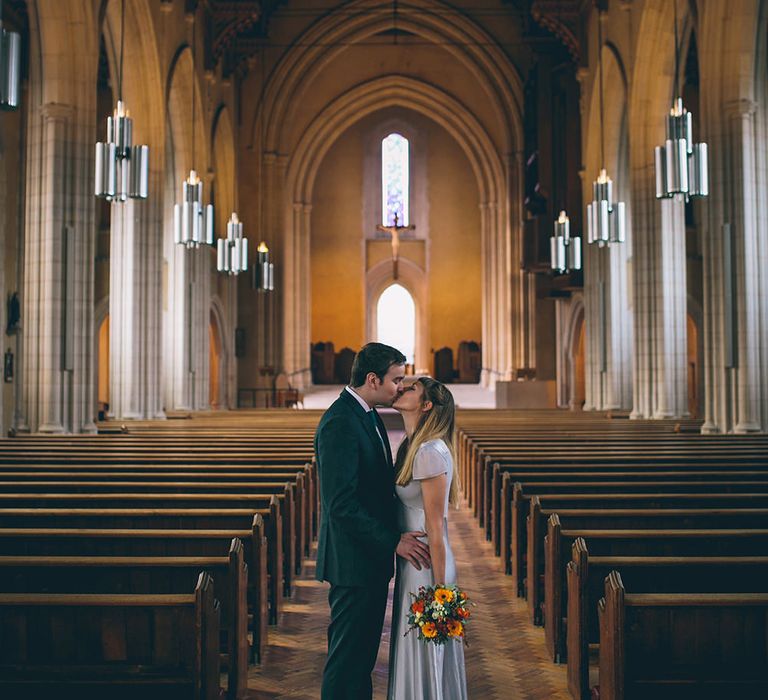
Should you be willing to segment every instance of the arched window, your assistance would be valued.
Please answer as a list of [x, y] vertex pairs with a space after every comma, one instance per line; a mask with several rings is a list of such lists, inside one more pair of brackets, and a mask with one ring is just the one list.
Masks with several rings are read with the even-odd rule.
[[393, 284], [386, 288], [379, 298], [377, 306], [377, 341], [398, 348], [406, 357], [406, 361], [410, 364], [414, 364], [415, 348], [415, 305], [412, 296], [405, 288], [398, 284]]
[[397, 215], [399, 225], [409, 226], [409, 140], [399, 134], [392, 133], [382, 140], [382, 225], [389, 226], [394, 224], [395, 215]]

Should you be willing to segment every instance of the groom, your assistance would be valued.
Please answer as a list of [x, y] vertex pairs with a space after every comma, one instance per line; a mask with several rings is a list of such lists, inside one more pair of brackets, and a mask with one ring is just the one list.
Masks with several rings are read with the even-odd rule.
[[320, 485], [321, 511], [316, 578], [330, 583], [329, 600], [331, 621], [328, 630], [328, 654], [323, 675], [322, 700], [364, 700], [372, 697], [371, 674], [377, 658], [395, 552], [420, 569], [430, 564], [428, 547], [417, 539], [423, 532], [399, 532], [395, 507], [394, 483], [395, 477], [387, 431], [374, 405], [390, 406], [402, 393], [405, 356], [395, 348], [379, 343], [369, 343], [355, 356], [349, 384], [322, 417], [315, 436], [315, 447]]

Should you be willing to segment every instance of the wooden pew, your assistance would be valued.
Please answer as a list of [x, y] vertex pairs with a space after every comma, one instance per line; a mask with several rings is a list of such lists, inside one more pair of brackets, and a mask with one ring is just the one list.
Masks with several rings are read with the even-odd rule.
[[41, 493], [52, 494], [108, 494], [124, 491], [127, 498], [136, 494], [147, 493], [157, 495], [159, 501], [162, 494], [248, 494], [251, 499], [260, 497], [263, 502], [262, 509], [270, 500], [273, 493], [281, 500], [284, 525], [282, 550], [284, 558], [283, 584], [285, 597], [291, 595], [292, 581], [295, 574], [300, 572], [303, 555], [306, 520], [303, 480], [266, 482], [257, 479], [247, 482], [216, 482], [213, 478], [205, 482], [123, 481], [118, 479], [75, 481], [60, 480], [50, 481], [9, 481], [0, 479], [0, 499], [5, 494]]
[[216, 700], [220, 697], [219, 670], [219, 604], [214, 598], [213, 583], [209, 574], [201, 573], [193, 594], [164, 595], [56, 594], [0, 594], [0, 693], [3, 697], [32, 699], [56, 697], [76, 697], [83, 700], [108, 698], [116, 700], [140, 697], [144, 700], [170, 700], [174, 698]]
[[[622, 510], [612, 511], [588, 510], [560, 511], [549, 516], [549, 520], [557, 517], [562, 526], [571, 529], [598, 530], [629, 530], [676, 529], [680, 531], [704, 529], [724, 531], [757, 528], [768, 529], [768, 509], [654, 510]], [[534, 622], [544, 621], [546, 645], [553, 659], [557, 660], [564, 652], [565, 638], [562, 622], [567, 604], [566, 569], [571, 550], [560, 550], [554, 536], [550, 540], [549, 533], [540, 546], [535, 542], [529, 541], [528, 575], [529, 585], [528, 596], [529, 612]]]
[[249, 656], [259, 662], [266, 639], [266, 620], [263, 626], [254, 625], [253, 649], [249, 649], [248, 630], [247, 585], [248, 570], [244, 558], [244, 549], [240, 539], [232, 539], [228, 557], [92, 557], [62, 556], [40, 557], [0, 557], [0, 593], [73, 593], [104, 594], [175, 594], [187, 592], [193, 588], [201, 570], [212, 576], [221, 608], [221, 625], [224, 659], [228, 672], [228, 694], [230, 698], [243, 698], [247, 689], [247, 668]]
[[[547, 569], [552, 563], [546, 551], [547, 520], [556, 513], [563, 528], [575, 530], [631, 530], [700, 529], [743, 530], [753, 528], [768, 528], [768, 509], [762, 508], [631, 508], [596, 509], [592, 508], [552, 509], [541, 509], [538, 497], [534, 497], [528, 518], [527, 593], [529, 608], [533, 611], [543, 600], [548, 603], [553, 594], [551, 589], [565, 583], [565, 567], [562, 571], [562, 579], [546, 575]], [[546, 628], [549, 637], [550, 630], [548, 623]]]
[[500, 547], [504, 570], [515, 577], [519, 596], [526, 596], [528, 532], [527, 522], [532, 500], [536, 497], [553, 509], [568, 509], [579, 506], [605, 509], [632, 508], [634, 504], [657, 508], [684, 508], [697, 506], [727, 508], [768, 508], [768, 490], [759, 484], [753, 485], [742, 482], [720, 482], [716, 484], [703, 484], [687, 482], [676, 483], [650, 481], [642, 483], [627, 482], [551, 483], [530, 482], [525, 484], [516, 483], [513, 488], [511, 507], [505, 510], [502, 525]]
[[757, 447], [745, 447], [732, 440], [733, 444], [718, 448], [688, 445], [676, 445], [672, 447], [649, 446], [648, 441], [640, 440], [617, 448], [606, 438], [606, 444], [588, 447], [573, 445], [566, 446], [556, 441], [534, 448], [529, 446], [525, 452], [519, 448], [512, 451], [494, 451], [481, 456], [469, 476], [470, 483], [476, 496], [472, 504], [474, 514], [478, 517], [481, 526], [486, 526], [486, 514], [489, 506], [495, 465], [499, 464], [503, 470], [526, 471], [532, 468], [549, 468], [557, 469], [567, 466], [580, 466], [586, 470], [643, 467], [652, 467], [658, 464], [666, 468], [673, 466], [683, 469], [692, 466], [697, 469], [710, 468], [720, 469], [728, 465], [738, 466], [745, 465], [765, 468], [767, 444]]
[[[546, 545], [546, 554], [548, 561], [553, 562], [546, 575], [552, 577], [553, 596], [564, 590], [565, 573], [573, 543], [579, 536], [586, 541], [591, 553], [598, 556], [750, 556], [763, 555], [768, 549], [768, 529], [604, 529], [600, 530], [564, 529], [557, 513], [549, 517]], [[559, 614], [553, 611], [551, 621], [561, 620], [564, 609], [561, 605]], [[547, 601], [557, 610], [559, 601]]]
[[284, 484], [290, 482], [295, 483], [293, 496], [295, 504], [295, 552], [293, 559], [295, 575], [301, 575], [303, 558], [309, 555], [311, 543], [314, 537], [313, 526], [316, 516], [317, 489], [315, 465], [311, 463], [300, 466], [292, 465], [284, 467], [274, 466], [264, 467], [269, 470], [264, 472], [260, 466], [241, 467], [239, 471], [223, 471], [207, 465], [197, 465], [194, 471], [168, 470], [172, 467], [158, 465], [147, 467], [124, 468], [119, 465], [100, 466], [94, 465], [85, 472], [80, 464], [74, 472], [69, 465], [49, 465], [20, 471], [8, 466], [0, 466], [0, 489], [13, 482], [19, 483], [30, 482], [30, 486], [60, 482], [95, 482], [110, 478], [109, 484], [113, 486], [117, 483], [131, 484], [146, 481], [162, 483], [171, 482], [178, 486], [183, 483], [246, 483], [259, 484], [251, 488], [258, 492], [264, 484], [269, 484], [279, 492], [284, 490]]
[[210, 530], [87, 528], [0, 528], [0, 556], [13, 557], [34, 557], [47, 558], [53, 556], [103, 557], [161, 557], [160, 561], [169, 557], [221, 557], [227, 554], [227, 548], [233, 538], [241, 539], [244, 549], [243, 555], [248, 568], [247, 590], [248, 606], [253, 617], [252, 628], [254, 653], [262, 647], [266, 638], [265, 620], [276, 623], [278, 608], [269, 597], [267, 587], [265, 541], [261, 516], [255, 515], [251, 530]]
[[768, 556], [738, 557], [603, 557], [590, 555], [585, 541], [578, 537], [572, 547], [572, 557], [567, 567], [567, 642], [568, 688], [576, 700], [590, 700], [590, 648], [595, 649], [599, 642], [599, 630], [597, 605], [604, 592], [604, 581], [612, 570], [618, 570], [629, 589], [638, 593], [732, 593], [755, 592], [768, 593]]
[[667, 700], [689, 697], [704, 700], [727, 697], [756, 698], [768, 696], [768, 656], [765, 649], [768, 636], [768, 593], [655, 594], [627, 593], [618, 572], [611, 572], [606, 581], [604, 598], [599, 602], [600, 646], [600, 700], [630, 700], [641, 699]]
[[743, 460], [733, 455], [710, 462], [691, 456], [690, 461], [668, 462], [661, 456], [645, 452], [645, 460], [630, 464], [615, 462], [596, 464], [590, 461], [576, 464], [522, 465], [516, 466], [495, 462], [489, 466], [487, 483], [483, 490], [483, 500], [479, 507], [479, 523], [485, 528], [486, 538], [492, 541], [498, 552], [500, 521], [505, 476], [509, 473], [514, 481], [536, 481], [543, 483], [550, 481], [618, 481], [629, 482], [634, 480], [649, 479], [654, 475], [656, 481], [679, 481], [690, 478], [695, 473], [701, 481], [726, 481], [763, 482], [768, 484], [768, 452], [765, 459], [756, 462]]
[[[207, 510], [206, 516], [217, 518], [227, 515], [216, 511], [244, 510], [260, 515], [263, 520], [264, 535], [267, 539], [267, 568], [269, 580], [270, 621], [276, 623], [280, 599], [285, 595], [289, 595], [293, 568], [292, 559], [294, 528], [295, 521], [292, 517], [292, 502], [290, 488], [286, 485], [282, 500], [275, 494], [244, 494], [192, 493], [187, 494], [129, 493], [44, 493], [3, 493], [0, 488], [0, 509], [50, 510], [56, 508], [90, 510], [115, 509], [117, 505], [132, 510], [157, 511], [156, 527], [172, 527], [175, 518], [194, 518], [197, 514], [193, 512], [187, 516], [183, 511]], [[170, 520], [162, 520], [163, 510], [168, 508], [175, 511], [169, 515]]]
[[[495, 470], [488, 522], [488, 531], [497, 556], [503, 556], [502, 539], [509, 534], [503, 530], [511, 524], [509, 509], [513, 507], [516, 489], [522, 489], [527, 496], [533, 493], [554, 493], [552, 484], [560, 484], [572, 488], [580, 484], [615, 484], [617, 488], [627, 493], [640, 490], [633, 482], [652, 483], [651, 489], [666, 492], [698, 490], [724, 493], [733, 490], [754, 492], [759, 489], [768, 490], [768, 466], [749, 470], [729, 468], [720, 470], [709, 469], [699, 470], [690, 469], [680, 470], [673, 467], [668, 469], [657, 467], [641, 467], [631, 470], [624, 470], [617, 466], [614, 471], [592, 471], [582, 467], [565, 468], [554, 470], [529, 470], [522, 472], [503, 471], [500, 467]], [[519, 502], [524, 509], [517, 515], [525, 521], [527, 502]]]

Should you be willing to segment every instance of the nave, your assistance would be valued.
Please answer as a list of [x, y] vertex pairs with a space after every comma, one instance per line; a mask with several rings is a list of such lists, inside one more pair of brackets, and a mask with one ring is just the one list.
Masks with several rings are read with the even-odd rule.
[[[318, 411], [258, 411], [233, 413], [178, 414], [173, 420], [102, 424], [97, 436], [23, 436], [0, 442], [0, 697], [47, 698], [55, 685], [65, 698], [173, 698], [317, 698], [324, 658], [328, 611], [325, 585], [312, 580], [319, 494], [312, 444]], [[651, 687], [656, 698], [714, 698], [732, 690], [734, 698], [763, 697], [768, 685], [765, 649], [768, 596], [768, 445], [767, 437], [699, 435], [697, 421], [628, 421], [625, 416], [581, 412], [459, 411], [457, 453], [465, 506], [451, 513], [452, 539], [462, 585], [477, 602], [466, 664], [470, 697], [644, 699]], [[386, 639], [374, 674], [379, 698], [386, 684]]]
[[[566, 686], [565, 668], [547, 660], [542, 629], [529, 624], [525, 603], [516, 597], [512, 580], [501, 573], [490, 544], [486, 542], [465, 503], [459, 509], [450, 513], [449, 529], [460, 578], [460, 586], [477, 600], [468, 634], [469, 645], [465, 650], [469, 698], [492, 700], [566, 700], [570, 698]], [[251, 671], [248, 678], [249, 698], [256, 700], [314, 700], [320, 698], [318, 681], [322, 673], [326, 648], [325, 636], [328, 617], [327, 585], [313, 580], [314, 563], [311, 559], [305, 566], [306, 576], [296, 581], [294, 598], [284, 604], [279, 628], [270, 638], [264, 665]], [[374, 700], [386, 699], [388, 653], [391, 606], [390, 600], [383, 638], [374, 674]]]

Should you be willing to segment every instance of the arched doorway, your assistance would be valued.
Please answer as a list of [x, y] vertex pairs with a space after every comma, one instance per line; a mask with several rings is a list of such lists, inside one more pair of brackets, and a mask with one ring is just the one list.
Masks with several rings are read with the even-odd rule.
[[99, 326], [98, 335], [98, 357], [97, 402], [99, 412], [108, 410], [109, 404], [109, 381], [110, 359], [110, 316], [107, 314]]
[[211, 310], [209, 324], [209, 403], [212, 409], [220, 409], [222, 406], [221, 395], [222, 383], [221, 379], [222, 357], [222, 348], [221, 337], [217, 320], [213, 310]]
[[388, 344], [401, 350], [406, 357], [407, 364], [413, 365], [415, 361], [416, 345], [416, 309], [413, 297], [407, 289], [399, 284], [395, 283], [386, 288], [379, 297], [376, 306], [376, 341]]
[[584, 407], [586, 396], [585, 363], [585, 329], [584, 318], [583, 313], [578, 323], [578, 330], [575, 335], [572, 353], [573, 371], [573, 389], [572, 398], [570, 404], [570, 409], [580, 410]]
[[573, 357], [573, 400], [572, 407], [581, 410], [587, 397], [586, 384], [586, 376], [584, 370], [584, 321], [582, 316], [582, 318], [576, 342], [576, 348]]
[[687, 378], [688, 400], [688, 410], [691, 417], [696, 418], [699, 414], [699, 382], [700, 368], [698, 358], [698, 328], [694, 319], [690, 313], [687, 316]]

